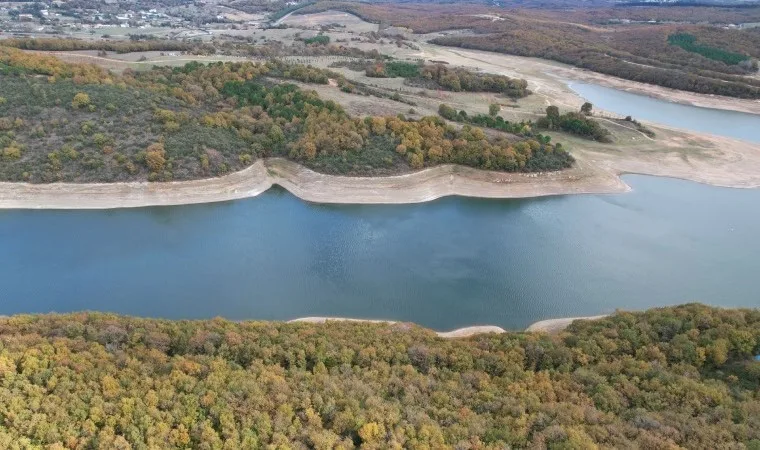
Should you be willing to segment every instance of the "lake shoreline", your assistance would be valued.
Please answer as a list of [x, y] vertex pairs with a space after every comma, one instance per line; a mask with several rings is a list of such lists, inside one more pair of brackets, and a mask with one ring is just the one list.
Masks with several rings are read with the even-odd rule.
[[354, 177], [330, 175], [315, 172], [297, 163], [279, 158], [260, 160], [244, 170], [216, 178], [173, 182], [73, 183], [36, 184], [0, 182], [0, 209], [109, 209], [211, 203], [254, 197], [277, 185], [306, 202], [332, 204], [408, 204], [425, 202], [449, 196], [502, 199], [523, 198], [576, 194], [610, 194], [627, 192], [632, 190], [619, 176], [629, 174], [637, 174], [677, 178], [716, 186], [738, 188], [757, 188], [756, 184], [737, 179], [735, 184], [710, 179], [699, 173], [659, 173], [655, 170], [625, 170], [603, 167], [580, 157], [573, 168], [555, 172], [535, 173], [514, 173], [494, 172], [453, 165], [442, 165], [407, 174], [383, 177]]
[[[559, 333], [578, 320], [598, 320], [610, 316], [608, 313], [603, 315], [548, 319], [535, 322], [526, 328], [523, 332], [533, 332], [553, 334]], [[450, 331], [444, 332], [432, 330], [439, 337], [448, 339], [455, 338], [466, 338], [476, 335], [492, 333], [499, 334], [511, 332], [500, 327], [491, 325], [481, 325], [460, 328]], [[299, 318], [287, 321], [287, 323], [298, 323], [321, 324], [332, 322], [350, 322], [394, 325], [399, 323], [398, 321], [388, 320], [361, 319], [338, 317], [329, 317], [316, 316]]]
[[271, 158], [258, 161], [246, 169], [217, 178], [173, 182], [73, 183], [34, 184], [0, 182], [0, 209], [106, 209], [193, 204], [219, 202], [254, 197], [277, 185], [307, 202], [332, 204], [402, 204], [421, 203], [449, 196], [508, 199], [573, 194], [625, 193], [631, 189], [614, 173], [587, 167], [583, 164], [562, 171], [539, 173], [512, 173], [488, 171], [453, 165], [442, 165], [407, 174], [381, 177], [356, 177], [329, 175], [315, 172], [297, 163], [279, 158]]

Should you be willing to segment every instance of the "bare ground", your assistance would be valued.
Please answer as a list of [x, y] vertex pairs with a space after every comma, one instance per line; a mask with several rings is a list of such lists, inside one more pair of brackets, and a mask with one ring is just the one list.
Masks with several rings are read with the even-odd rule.
[[439, 166], [408, 174], [388, 177], [348, 177], [320, 174], [293, 162], [277, 158], [258, 161], [247, 169], [220, 178], [164, 183], [139, 182], [135, 183], [63, 184], [0, 183], [0, 208], [53, 209], [99, 209], [199, 203], [231, 200], [255, 196], [277, 184], [306, 201], [322, 203], [350, 203], [383, 204], [423, 202], [450, 195], [496, 198], [515, 198], [577, 193], [625, 192], [628, 188], [615, 174], [592, 169], [583, 163], [567, 171], [533, 174], [512, 174], [484, 171], [452, 165]]
[[[499, 334], [507, 331], [502, 328], [497, 326], [472, 326], [454, 330], [447, 332], [435, 332], [438, 337], [445, 338], [464, 338], [479, 334], [490, 333], [495, 333]], [[322, 323], [338, 321], [348, 322], [381, 323], [391, 325], [399, 323], [394, 321], [359, 319], [332, 317], [306, 317], [292, 320], [288, 323], [295, 323], [299, 322], [310, 323]]]
[[566, 318], [562, 318], [543, 320], [532, 324], [524, 331], [529, 332], [542, 332], [552, 334], [556, 334], [565, 329], [576, 320], [597, 320], [610, 316], [608, 315], [600, 315], [596, 316], [578, 317]]

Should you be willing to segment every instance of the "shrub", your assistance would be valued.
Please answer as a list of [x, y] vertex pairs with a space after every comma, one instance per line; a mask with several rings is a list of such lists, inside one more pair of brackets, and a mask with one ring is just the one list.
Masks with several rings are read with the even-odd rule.
[[164, 146], [162, 143], [154, 143], [147, 148], [145, 154], [145, 160], [146, 164], [151, 171], [157, 173], [162, 171], [166, 163], [166, 156]]
[[20, 159], [22, 152], [20, 146], [15, 142], [12, 143], [4, 149], [2, 153], [4, 158], [11, 160], [16, 160]]
[[71, 103], [73, 108], [78, 109], [84, 108], [90, 106], [91, 102], [89, 95], [87, 93], [79, 92], [74, 97]]

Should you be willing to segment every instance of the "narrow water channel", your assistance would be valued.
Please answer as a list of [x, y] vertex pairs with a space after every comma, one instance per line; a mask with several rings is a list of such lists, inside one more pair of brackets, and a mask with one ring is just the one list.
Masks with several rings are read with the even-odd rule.
[[635, 118], [689, 130], [741, 139], [760, 143], [760, 115], [691, 106], [666, 101], [642, 95], [593, 84], [574, 82], [569, 84], [570, 88], [600, 109]]

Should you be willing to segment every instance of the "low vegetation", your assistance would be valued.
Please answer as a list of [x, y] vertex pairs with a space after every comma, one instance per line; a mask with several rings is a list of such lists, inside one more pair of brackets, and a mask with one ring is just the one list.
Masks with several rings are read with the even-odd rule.
[[461, 448], [484, 449], [523, 448], [688, 448], [692, 449], [757, 448], [760, 444], [760, 362], [752, 360], [760, 350], [760, 311], [716, 309], [694, 304], [639, 313], [622, 313], [596, 322], [577, 322], [558, 336], [514, 332], [447, 341], [417, 326], [348, 323], [298, 324], [253, 322], [149, 320], [101, 314], [18, 316], [0, 320], [0, 448], [287, 448], [344, 449], [357, 448]]
[[487, 136], [482, 130], [468, 126], [458, 129], [433, 116], [415, 121], [401, 117], [351, 117], [335, 102], [322, 100], [316, 93], [280, 81], [285, 80], [325, 84], [334, 76], [347, 92], [357, 88], [328, 70], [274, 61], [263, 63], [190, 63], [182, 67], [155, 67], [151, 70], [114, 74], [92, 65], [64, 63], [53, 57], [0, 47], [0, 93], [6, 99], [0, 106], [0, 176], [1, 180], [39, 182], [68, 181], [178, 180], [222, 175], [246, 167], [260, 157], [284, 156], [325, 172], [364, 175], [401, 172], [449, 162], [491, 170], [518, 171], [549, 170], [568, 166], [572, 160], [562, 148], [530, 136]]

